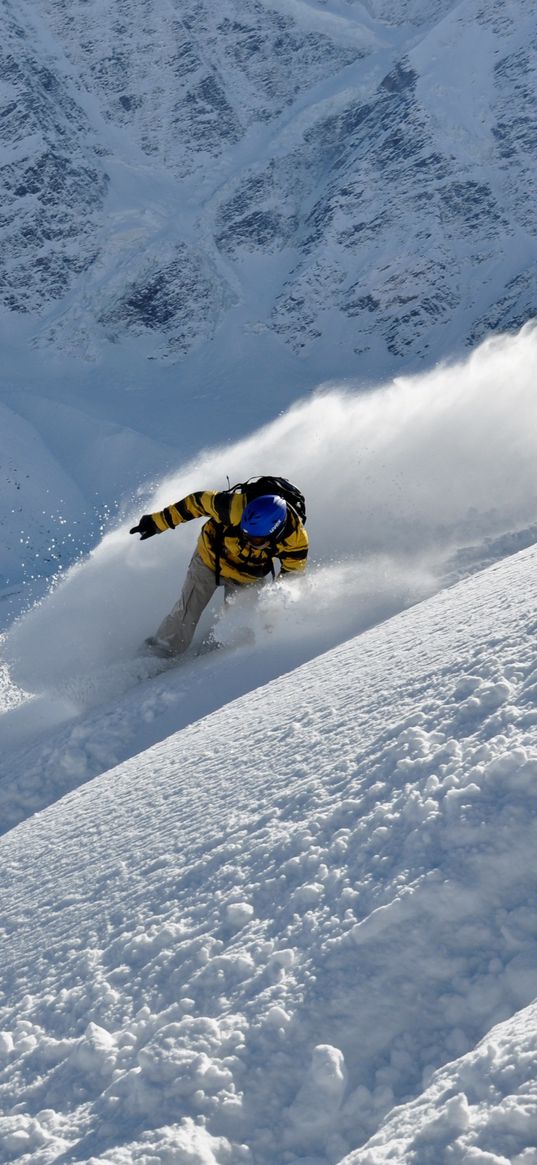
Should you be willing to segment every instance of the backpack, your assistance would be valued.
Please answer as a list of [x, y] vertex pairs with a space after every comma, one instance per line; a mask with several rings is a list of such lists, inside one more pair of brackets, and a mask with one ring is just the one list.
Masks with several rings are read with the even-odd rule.
[[230, 492], [241, 492], [245, 494], [248, 503], [257, 497], [268, 495], [276, 495], [283, 498], [295, 512], [303, 523], [306, 524], [306, 505], [304, 496], [299, 489], [283, 477], [269, 476], [261, 476], [242, 483], [238, 483], [230, 488]]
[[[304, 496], [299, 489], [284, 478], [273, 476], [261, 476], [242, 483], [237, 483], [226, 491], [232, 494], [236, 492], [244, 493], [248, 503], [257, 497], [273, 494], [283, 498], [304, 524], [306, 523], [306, 505]], [[215, 548], [216, 553], [215, 570], [217, 586], [220, 582], [220, 558], [224, 532], [223, 528], [218, 524]], [[273, 562], [271, 568], [272, 578], [276, 577]]]

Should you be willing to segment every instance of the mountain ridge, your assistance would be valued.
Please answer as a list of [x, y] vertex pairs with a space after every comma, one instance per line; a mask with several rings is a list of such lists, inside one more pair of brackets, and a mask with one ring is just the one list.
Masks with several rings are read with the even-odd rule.
[[[97, 359], [111, 342], [138, 336], [157, 360], [178, 360], [232, 326], [238, 301], [256, 290], [240, 274], [249, 256], [259, 256], [258, 279], [270, 281], [270, 302], [250, 324], [262, 327], [296, 354], [331, 349], [338, 374], [337, 349], [329, 334], [337, 320], [339, 342], [360, 369], [385, 373], [399, 361], [433, 360], [458, 344], [474, 343], [492, 330], [516, 328], [537, 313], [528, 247], [536, 249], [533, 198], [536, 110], [530, 81], [536, 70], [537, 30], [530, 6], [520, 0], [512, 14], [501, 13], [502, 5], [413, 5], [407, 11], [417, 23], [389, 22], [381, 6], [346, 7], [345, 45], [339, 16], [302, 6], [248, 4], [239, 19], [230, 0], [218, 14], [211, 4], [183, 5], [180, 18], [167, 9], [145, 21], [134, 4], [112, 5], [108, 16], [111, 52], [101, 46], [91, 6], [71, 19], [63, 3], [49, 1], [40, 17], [43, 65], [27, 57], [24, 108], [31, 110], [37, 134], [46, 132], [44, 152], [11, 168], [14, 213], [26, 212], [26, 244], [7, 242], [12, 288], [3, 303], [14, 307], [17, 284], [21, 287], [20, 309], [29, 310], [32, 281], [44, 322], [36, 325], [39, 344]], [[292, 121], [264, 170], [262, 161], [239, 161], [252, 128], [257, 135], [294, 109]], [[125, 185], [116, 181], [121, 155], [128, 168], [146, 166], [128, 212]], [[10, 106], [4, 106], [4, 139], [20, 140], [21, 119], [9, 127]], [[320, 95], [341, 84], [339, 114]], [[216, 194], [222, 166], [236, 193]], [[47, 326], [48, 305], [55, 299], [64, 304], [56, 322]], [[36, 265], [35, 209], [42, 223], [41, 257]], [[76, 257], [70, 258], [68, 238], [74, 222], [69, 200], [76, 214]], [[269, 260], [275, 252], [285, 260], [275, 282]], [[29, 44], [22, 27], [12, 29], [12, 43]], [[13, 48], [10, 60], [13, 83], [22, 72]], [[309, 107], [310, 128], [301, 128], [296, 113]], [[214, 210], [206, 219], [203, 204], [211, 187]], [[221, 258], [232, 263], [230, 283], [222, 274]], [[184, 160], [201, 168], [193, 184]], [[79, 113], [74, 110], [71, 88], [76, 84]], [[139, 94], [128, 89], [137, 70]], [[141, 34], [147, 40], [140, 73]], [[356, 44], [349, 44], [349, 23], [355, 30]], [[227, 89], [240, 115], [231, 114]], [[284, 146], [290, 128], [296, 144]], [[325, 31], [308, 31], [321, 20]], [[26, 263], [23, 246], [33, 243]]]

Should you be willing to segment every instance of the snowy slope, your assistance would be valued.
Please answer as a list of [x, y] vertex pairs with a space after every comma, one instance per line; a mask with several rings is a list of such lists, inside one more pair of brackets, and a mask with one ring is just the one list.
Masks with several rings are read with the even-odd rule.
[[[535, 849], [535, 751], [536, 331], [479, 341], [535, 317], [535, 85], [537, 16], [530, 1], [378, 0], [76, 0], [8, 1], [1, 10], [0, 161], [3, 183], [0, 267], [0, 667], [0, 1161], [6, 1165], [361, 1165], [537, 1165]], [[307, 494], [313, 559], [306, 579], [264, 592], [258, 604], [208, 612], [224, 649], [160, 674], [135, 651], [174, 600], [197, 533], [197, 524], [143, 545], [127, 536], [133, 518], [201, 486], [218, 487], [263, 470], [293, 477]]]
[[534, 586], [537, 553], [532, 549], [482, 572], [216, 712], [64, 798], [3, 837], [1, 1056], [3, 1160], [25, 1165], [75, 1161], [106, 1165], [275, 1165], [287, 1161], [314, 1164], [397, 1161], [529, 1165], [534, 1159], [537, 1116], [533, 1083], [536, 1048], [537, 940], [535, 925], [536, 660]]
[[536, 1114], [537, 1025], [536, 1004], [534, 1003], [490, 1031], [476, 1049], [436, 1073], [431, 1084], [419, 1099], [397, 1110], [365, 1149], [351, 1154], [342, 1165], [381, 1165], [385, 1162], [397, 1162], [401, 1165], [427, 1165], [431, 1162], [463, 1161], [486, 1165], [533, 1165], [537, 1157]]

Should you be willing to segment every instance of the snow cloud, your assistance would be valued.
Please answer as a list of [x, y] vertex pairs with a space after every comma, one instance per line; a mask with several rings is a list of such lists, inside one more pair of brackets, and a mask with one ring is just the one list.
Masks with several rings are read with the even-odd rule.
[[10, 632], [7, 647], [15, 680], [31, 691], [48, 691], [68, 675], [81, 674], [132, 654], [175, 600], [200, 527], [198, 522], [143, 543], [128, 536], [128, 528], [139, 515], [159, 508], [198, 488], [220, 488], [261, 472], [283, 474], [297, 483], [306, 493], [312, 564], [304, 580], [265, 592], [255, 608], [229, 609], [218, 617], [218, 637], [227, 644], [246, 623], [255, 642], [278, 651], [282, 671], [298, 660], [288, 649], [289, 643], [301, 643], [301, 658], [308, 658], [420, 599], [446, 581], [452, 571], [472, 568], [533, 540], [532, 524], [537, 522], [536, 456], [537, 452], [537, 330], [529, 325], [518, 336], [493, 338], [460, 363], [438, 368], [421, 376], [401, 377], [382, 388], [359, 393], [353, 385], [324, 386], [268, 425], [233, 445], [207, 450], [159, 485], [158, 491], [136, 503], [124, 525], [109, 532], [90, 555], [67, 572], [43, 602], [26, 614]]

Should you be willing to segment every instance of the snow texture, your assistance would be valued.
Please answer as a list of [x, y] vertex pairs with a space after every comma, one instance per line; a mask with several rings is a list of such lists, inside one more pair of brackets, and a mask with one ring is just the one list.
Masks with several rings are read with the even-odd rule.
[[[3, 1159], [26, 1165], [56, 1161], [192, 1163], [276, 1162], [384, 1162], [531, 1162], [535, 1135], [536, 963], [534, 836], [536, 767], [534, 549], [530, 549], [435, 596], [140, 753], [11, 831], [3, 839], [3, 999], [0, 1014]], [[133, 730], [150, 711], [150, 688], [141, 688], [122, 709]]]

